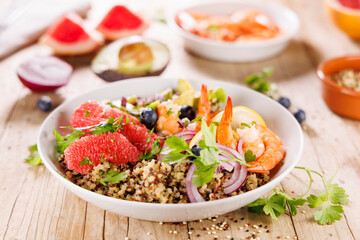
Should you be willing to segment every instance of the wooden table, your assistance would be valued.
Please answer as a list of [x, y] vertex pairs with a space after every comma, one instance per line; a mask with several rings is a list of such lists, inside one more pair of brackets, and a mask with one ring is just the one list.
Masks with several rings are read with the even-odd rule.
[[[190, 55], [183, 50], [181, 40], [163, 24], [156, 22], [145, 35], [167, 42], [173, 58], [163, 76], [170, 77], [212, 78], [244, 85], [243, 80], [245, 76], [261, 70], [265, 66], [275, 66], [276, 72], [271, 79], [278, 84], [282, 94], [290, 97], [293, 104], [305, 110], [307, 114], [304, 151], [299, 165], [308, 167], [324, 173], [328, 177], [339, 169], [336, 179], [346, 190], [350, 197], [350, 204], [344, 208], [344, 218], [330, 226], [320, 226], [313, 219], [314, 210], [304, 206], [300, 208], [297, 216], [283, 214], [276, 222], [270, 218], [250, 213], [244, 208], [218, 218], [217, 222], [225, 219], [229, 225], [228, 231], [217, 231], [218, 239], [238, 239], [247, 238], [253, 231], [262, 239], [293, 239], [295, 235], [300, 239], [360, 239], [360, 173], [360, 122], [346, 119], [338, 116], [330, 111], [322, 100], [320, 92], [320, 83], [315, 73], [317, 65], [324, 59], [359, 52], [360, 44], [350, 40], [335, 27], [326, 16], [320, 1], [280, 0], [279, 2], [293, 9], [301, 18], [301, 29], [296, 38], [283, 53], [275, 58], [261, 62], [232, 64], [209, 61]], [[33, 167], [24, 162], [28, 154], [27, 146], [35, 143], [40, 125], [47, 115], [36, 108], [36, 101], [42, 94], [33, 93], [23, 86], [17, 78], [15, 72], [16, 67], [26, 59], [39, 54], [48, 55], [48, 48], [37, 45], [33, 45], [0, 62], [0, 150], [1, 154], [0, 163], [1, 168], [0, 181], [0, 237], [7, 239], [126, 239], [210, 239], [214, 239], [214, 234], [209, 235], [202, 229], [217, 223], [210, 220], [199, 222], [189, 222], [181, 225], [142, 221], [118, 215], [98, 208], [77, 197], [60, 185], [44, 166]], [[55, 92], [49, 94], [56, 104], [106, 83], [94, 75], [86, 64], [77, 61], [76, 69], [69, 84]], [[305, 190], [308, 181], [306, 175], [295, 169], [280, 185], [288, 194], [299, 193]], [[316, 177], [313, 189], [317, 193], [322, 187], [320, 180]], [[251, 226], [262, 224], [257, 230]], [[270, 231], [266, 233], [265, 224]], [[177, 230], [177, 234], [168, 232]]]

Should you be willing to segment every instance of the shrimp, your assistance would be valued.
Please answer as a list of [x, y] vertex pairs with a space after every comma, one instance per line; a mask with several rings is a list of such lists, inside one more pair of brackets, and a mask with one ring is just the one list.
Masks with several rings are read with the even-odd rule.
[[[208, 125], [211, 123], [211, 119], [210, 106], [208, 95], [207, 86], [203, 84], [202, 86], [200, 99], [199, 100], [198, 109], [198, 113], [196, 117], [200, 117], [201, 119], [205, 120]], [[201, 121], [199, 121], [197, 122], [196, 131], [200, 131], [201, 127]]]
[[160, 104], [159, 103], [157, 110], [158, 115], [157, 126], [158, 131], [162, 131], [166, 134], [174, 134], [179, 132], [183, 130], [178, 122], [180, 120], [178, 114], [180, 110], [180, 106], [168, 102], [164, 102]]
[[230, 147], [236, 149], [237, 143], [234, 137], [232, 127], [231, 127], [233, 111], [232, 110], [232, 102], [230, 97], [228, 97], [226, 106], [223, 114], [219, 124], [217, 128], [217, 135], [216, 133], [217, 142], [219, 143]]
[[[243, 151], [252, 150], [256, 156], [256, 160], [252, 162], [247, 162], [252, 167], [248, 167], [248, 171], [253, 172], [260, 173], [264, 173], [269, 171], [275, 167], [279, 163], [282, 161], [285, 155], [285, 150], [283, 145], [279, 137], [269, 129], [261, 125], [256, 124], [251, 127], [244, 135], [238, 132], [241, 137], [241, 134], [244, 141], [243, 147]], [[257, 135], [256, 139], [253, 137]]]

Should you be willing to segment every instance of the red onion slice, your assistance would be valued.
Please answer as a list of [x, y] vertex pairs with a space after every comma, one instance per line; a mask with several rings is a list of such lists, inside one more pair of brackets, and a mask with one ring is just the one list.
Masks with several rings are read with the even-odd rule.
[[197, 168], [196, 168], [195, 164], [192, 164], [189, 169], [185, 180], [186, 186], [187, 195], [191, 203], [199, 202], [203, 202], [205, 201], [198, 191], [197, 187], [193, 184], [193, 182], [194, 172], [195, 172]]
[[217, 168], [215, 171], [215, 173], [218, 173], [225, 169], [226, 171], [230, 172], [234, 169], [233, 165], [228, 162], [222, 162]]
[[241, 156], [244, 156], [243, 147], [243, 139], [241, 139], [238, 141], [237, 150]]
[[[234, 172], [230, 180], [227, 182], [223, 184], [224, 190], [224, 191], [226, 194], [230, 194], [238, 190], [244, 183], [247, 177], [247, 168], [246, 166], [242, 166], [239, 162], [234, 162], [236, 163], [236, 167], [234, 168]], [[232, 184], [226, 184], [231, 181], [232, 181]]]
[[243, 156], [236, 150], [225, 145], [224, 145], [217, 143], [217, 145], [220, 150], [229, 154], [235, 158], [243, 160]]

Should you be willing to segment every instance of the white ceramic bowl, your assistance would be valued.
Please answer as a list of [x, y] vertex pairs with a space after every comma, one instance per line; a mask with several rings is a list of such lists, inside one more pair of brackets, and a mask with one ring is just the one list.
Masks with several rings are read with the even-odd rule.
[[95, 193], [80, 187], [63, 177], [61, 171], [54, 156], [54, 137], [52, 133], [54, 128], [70, 125], [69, 120], [72, 113], [82, 102], [89, 100], [118, 99], [124, 96], [132, 95], [143, 96], [149, 96], [168, 87], [176, 87], [177, 79], [165, 79], [157, 77], [148, 77], [121, 81], [109, 84], [103, 87], [87, 93], [65, 102], [53, 111], [42, 124], [38, 138], [38, 148], [40, 156], [48, 170], [67, 188], [81, 198], [95, 205], [107, 210], [123, 215], [135, 218], [154, 221], [186, 221], [200, 219], [222, 214], [235, 210], [244, 206], [260, 197], [270, 191], [292, 170], [298, 161], [302, 152], [303, 146], [303, 137], [301, 128], [293, 116], [282, 106], [275, 101], [259, 93], [244, 87], [230, 83], [212, 80], [190, 80], [190, 82], [196, 89], [200, 89], [202, 83], [207, 84], [209, 88], [223, 87], [232, 98], [234, 106], [239, 105], [247, 106], [253, 109], [261, 115], [265, 120], [268, 126], [280, 136], [286, 148], [286, 155], [284, 164], [269, 183], [254, 190], [236, 196], [218, 200], [199, 203], [177, 204], [168, 204], [146, 203], [116, 199]]
[[[220, 1], [213, 3], [205, 3], [188, 7], [184, 9], [178, 10], [170, 15], [168, 19], [169, 26], [183, 38], [185, 48], [189, 51], [199, 56], [214, 60], [226, 62], [250, 62], [257, 61], [272, 57], [283, 51], [290, 41], [298, 31], [299, 27], [299, 20], [296, 14], [291, 10], [281, 5], [273, 3], [260, 2], [251, 0], [244, 1], [238, 0], [240, 1]], [[194, 11], [217, 15], [228, 15], [241, 8], [254, 8], [262, 11], [268, 15], [280, 28], [284, 33], [284, 34], [275, 38], [266, 40], [249, 42], [229, 42], [219, 41], [203, 38], [188, 32], [181, 28], [175, 21], [175, 16], [181, 11], [185, 10]]]

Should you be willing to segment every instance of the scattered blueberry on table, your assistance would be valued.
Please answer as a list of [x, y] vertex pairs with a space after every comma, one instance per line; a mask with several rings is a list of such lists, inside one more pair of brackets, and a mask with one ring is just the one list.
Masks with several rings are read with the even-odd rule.
[[278, 100], [279, 103], [287, 109], [290, 107], [291, 103], [289, 98], [285, 97], [280, 97]]
[[306, 115], [304, 111], [300, 109], [298, 109], [294, 114], [294, 116], [300, 124], [304, 122], [306, 119]]
[[50, 97], [48, 96], [43, 96], [39, 98], [37, 102], [37, 106], [40, 111], [45, 112], [49, 112], [52, 108], [52, 102]]

